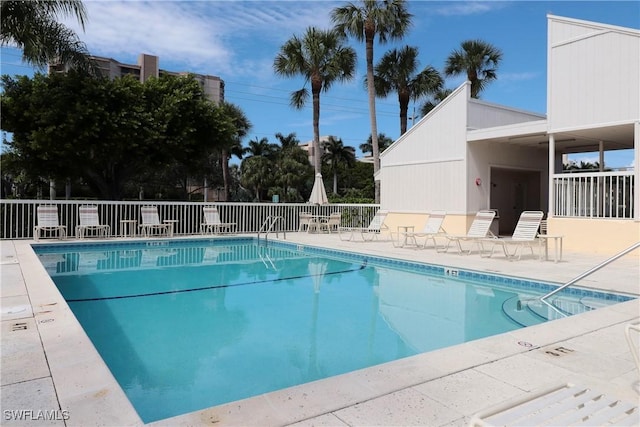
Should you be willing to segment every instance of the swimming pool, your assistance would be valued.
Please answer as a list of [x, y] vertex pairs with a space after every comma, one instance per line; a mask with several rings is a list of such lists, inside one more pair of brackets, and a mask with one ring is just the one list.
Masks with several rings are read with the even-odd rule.
[[[521, 303], [552, 289], [554, 285], [436, 266], [280, 243], [259, 246], [251, 239], [131, 242], [123, 244], [43, 245], [34, 248], [83, 327], [144, 421], [147, 422], [342, 373], [544, 321], [544, 315], [559, 315], [553, 310], [542, 311]], [[631, 298], [612, 294], [576, 289], [554, 302], [556, 309], [573, 313]]]

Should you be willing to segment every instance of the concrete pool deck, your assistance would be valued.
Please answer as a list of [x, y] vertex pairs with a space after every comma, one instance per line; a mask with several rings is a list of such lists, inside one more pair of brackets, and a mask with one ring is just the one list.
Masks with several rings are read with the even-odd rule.
[[[640, 377], [624, 335], [625, 325], [640, 322], [640, 301], [634, 300], [555, 321], [411, 357], [334, 377], [151, 423], [155, 426], [194, 425], [273, 425], [320, 426], [407, 425], [466, 426], [475, 412], [553, 385], [569, 382], [596, 389], [608, 395], [638, 405]], [[30, 246], [34, 241], [0, 241], [2, 340], [0, 365], [2, 425], [119, 426], [143, 424], [66, 304]], [[473, 255], [442, 254], [430, 249], [395, 248], [389, 241], [359, 242], [341, 241], [336, 234], [287, 233], [286, 242], [324, 247], [559, 283], [564, 283], [595, 266], [608, 257], [565, 253], [561, 263], [542, 262], [525, 255], [521, 261], [508, 261], [499, 255], [489, 259]], [[581, 287], [601, 289], [635, 295], [640, 295], [640, 256], [636, 251], [577, 283]]]

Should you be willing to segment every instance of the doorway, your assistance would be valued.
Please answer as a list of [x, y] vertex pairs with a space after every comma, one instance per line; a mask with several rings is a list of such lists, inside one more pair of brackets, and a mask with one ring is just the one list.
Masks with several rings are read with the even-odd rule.
[[499, 235], [511, 235], [522, 212], [528, 210], [542, 210], [541, 205], [541, 194], [540, 183], [541, 175], [540, 171], [531, 171], [527, 170], [492, 167], [490, 170], [490, 180], [491, 184], [490, 199], [490, 208], [498, 210], [499, 222]]

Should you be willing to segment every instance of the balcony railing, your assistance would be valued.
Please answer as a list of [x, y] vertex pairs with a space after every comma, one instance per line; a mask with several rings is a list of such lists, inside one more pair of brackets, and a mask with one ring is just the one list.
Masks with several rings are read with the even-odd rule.
[[614, 172], [582, 173], [558, 174], [554, 175], [554, 215], [568, 217], [605, 218], [634, 219], [634, 197], [635, 185], [633, 171], [616, 171]]
[[257, 233], [266, 218], [270, 216], [280, 216], [285, 219], [279, 222], [277, 231], [297, 231], [299, 227], [299, 213], [308, 212], [314, 215], [328, 215], [337, 211], [342, 213], [342, 226], [367, 226], [379, 208], [377, 204], [344, 204], [312, 205], [305, 203], [214, 203], [190, 202], [132, 201], [22, 200], [2, 199], [0, 203], [0, 239], [33, 239], [33, 229], [37, 222], [36, 209], [38, 205], [55, 204], [58, 208], [60, 225], [66, 225], [69, 237], [75, 237], [75, 228], [78, 223], [78, 206], [89, 204], [98, 206], [100, 222], [111, 226], [111, 235], [123, 235], [127, 220], [133, 220], [140, 224], [140, 207], [148, 205], [157, 206], [161, 221], [175, 220], [174, 235], [192, 235], [199, 234], [203, 218], [202, 207], [207, 206], [217, 206], [222, 222], [236, 223], [238, 233]]

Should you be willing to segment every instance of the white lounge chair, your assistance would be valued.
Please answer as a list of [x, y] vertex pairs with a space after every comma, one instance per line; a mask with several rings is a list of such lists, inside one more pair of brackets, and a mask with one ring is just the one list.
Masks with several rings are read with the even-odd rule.
[[37, 224], [34, 228], [34, 240], [39, 241], [41, 231], [47, 233], [58, 232], [58, 239], [65, 239], [67, 233], [66, 226], [60, 225], [58, 217], [58, 210], [57, 205], [39, 205], [37, 208]]
[[[459, 253], [465, 253], [470, 254], [472, 251], [474, 246], [478, 246], [481, 252], [482, 250], [482, 240], [488, 237], [496, 238], [490, 230], [491, 224], [495, 216], [496, 212], [492, 210], [480, 210], [476, 215], [466, 235], [453, 235], [447, 234], [443, 235], [448, 239], [447, 245], [441, 250], [438, 252], [447, 252], [451, 244], [455, 242]], [[472, 244], [468, 251], [464, 251], [461, 244], [462, 241], [467, 241], [472, 243]]]
[[160, 222], [158, 211], [156, 206], [141, 206], [141, 224], [138, 226], [141, 230], [141, 236], [146, 237], [151, 236], [155, 231], [161, 234], [163, 233], [171, 238], [172, 234], [173, 228], [173, 223]]
[[387, 211], [378, 210], [375, 214], [368, 227], [338, 227], [338, 233], [341, 240], [353, 240], [355, 236], [360, 235], [363, 241], [370, 241], [378, 238], [381, 233], [390, 231], [384, 223], [385, 218], [386, 220]]
[[[528, 247], [534, 256], [534, 245], [540, 246], [539, 242], [536, 238], [544, 213], [541, 211], [524, 211], [520, 216], [512, 237], [503, 237], [495, 239], [490, 239], [489, 243], [493, 245], [487, 257], [491, 257], [496, 247], [501, 245], [506, 258], [510, 259], [514, 259], [517, 253], [519, 260], [522, 254], [522, 248]], [[509, 246], [515, 247], [511, 254], [507, 248]]]
[[[434, 211], [429, 214], [429, 217], [421, 232], [398, 232], [398, 239], [393, 238], [394, 232], [391, 233], [392, 241], [395, 247], [397, 239], [398, 246], [405, 246], [412, 242], [417, 247], [425, 248], [429, 240], [433, 241], [433, 246], [437, 248], [437, 243], [435, 239], [436, 236], [444, 237], [446, 232], [442, 226], [442, 224], [446, 216], [446, 211]], [[417, 239], [424, 237], [425, 239], [422, 245], [419, 244]]]
[[571, 384], [563, 384], [538, 393], [534, 393], [520, 399], [511, 401], [474, 415], [470, 423], [472, 427], [499, 426], [531, 426], [546, 425], [561, 426], [578, 425], [601, 426], [607, 425], [624, 426], [635, 426], [640, 425], [640, 411], [637, 405], [625, 402], [588, 388]]
[[84, 239], [86, 231], [95, 231], [99, 237], [107, 237], [110, 233], [110, 225], [100, 224], [99, 220], [98, 207], [97, 205], [83, 205], [79, 207], [79, 225], [76, 226], [75, 232], [77, 238]]
[[213, 233], [214, 234], [220, 234], [224, 232], [234, 232], [236, 228], [236, 223], [226, 223], [221, 221], [219, 213], [216, 206], [211, 207], [204, 207], [203, 209], [204, 221], [201, 225], [201, 234]]

